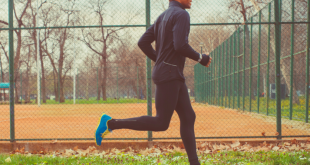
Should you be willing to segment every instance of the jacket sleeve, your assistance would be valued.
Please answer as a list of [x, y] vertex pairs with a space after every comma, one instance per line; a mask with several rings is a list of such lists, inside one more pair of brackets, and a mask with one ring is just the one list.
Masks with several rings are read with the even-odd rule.
[[[173, 32], [173, 36], [174, 48], [177, 53], [178, 54], [182, 55], [196, 61], [198, 61], [199, 57], [199, 53], [194, 50], [188, 43], [188, 38], [190, 30], [190, 17], [187, 11], [186, 12], [185, 10], [180, 13], [178, 13], [174, 19]], [[200, 63], [201, 65], [205, 66], [208, 64], [209, 60], [209, 56], [204, 54], [203, 53], [203, 57]]]
[[138, 45], [142, 51], [143, 51], [145, 55], [151, 59], [152, 61], [156, 62], [156, 52], [153, 48], [151, 44], [151, 43], [156, 40], [155, 39], [154, 28], [155, 24], [153, 24], [153, 25], [149, 27], [145, 33], [143, 34], [138, 43]]

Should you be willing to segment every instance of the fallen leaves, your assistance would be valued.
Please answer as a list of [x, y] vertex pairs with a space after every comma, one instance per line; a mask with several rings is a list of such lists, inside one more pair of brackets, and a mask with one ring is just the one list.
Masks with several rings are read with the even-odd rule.
[[201, 153], [206, 153], [206, 154], [210, 153], [214, 153], [218, 151], [222, 152], [223, 151], [245, 151], [249, 152], [268, 151], [272, 151], [270, 150], [283, 152], [286, 151], [298, 151], [303, 150], [310, 151], [310, 142], [304, 143], [298, 143], [297, 139], [290, 140], [292, 141], [281, 143], [269, 143], [265, 141], [255, 146], [252, 146], [246, 143], [242, 145], [239, 141], [237, 141], [231, 144], [225, 143], [227, 144], [212, 144], [207, 142], [199, 144], [198, 147], [198, 153], [203, 154]]
[[239, 141], [236, 142], [231, 145], [231, 148], [235, 148], [240, 146], [241, 145]]
[[293, 144], [297, 144], [297, 140], [296, 139], [292, 139], [294, 140], [291, 140], [292, 145]]
[[[33, 151], [31, 152], [25, 151], [25, 148], [18, 149], [17, 147], [11, 154], [23, 154], [27, 156], [38, 155], [54, 156], [63, 157], [73, 157], [71, 156], [79, 157], [98, 156], [102, 158], [111, 156], [120, 155], [126, 154], [132, 156], [147, 156], [156, 157], [162, 155], [168, 155], [171, 153], [177, 152], [185, 154], [186, 152], [182, 144], [177, 146], [173, 145], [161, 146], [156, 144], [153, 147], [140, 150], [134, 149], [132, 147], [128, 147], [124, 149], [117, 149], [115, 148], [104, 151], [100, 151], [94, 146], [89, 146], [86, 150], [80, 149], [77, 145], [72, 149], [67, 149], [63, 151], [48, 151], [48, 149], [42, 148], [38, 151]], [[285, 142], [269, 143], [265, 141], [263, 143], [255, 144], [256, 146], [251, 145], [246, 143], [242, 144], [238, 141], [231, 143], [221, 143], [201, 142], [197, 142], [197, 154], [211, 154], [219, 152], [232, 151], [244, 151], [248, 152], [267, 151], [279, 151], [283, 152], [288, 151], [310, 151], [310, 141], [303, 143], [298, 142], [296, 139], [293, 139]]]
[[184, 144], [182, 142], [179, 147], [182, 149], [185, 149]]
[[277, 146], [276, 146], [272, 148], [273, 151], [277, 151], [281, 148]]

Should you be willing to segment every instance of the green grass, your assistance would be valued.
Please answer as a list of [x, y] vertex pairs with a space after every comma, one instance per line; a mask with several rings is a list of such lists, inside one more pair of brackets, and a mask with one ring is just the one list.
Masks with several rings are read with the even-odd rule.
[[[259, 110], [258, 112], [257, 105], [257, 97], [255, 97], [255, 99], [251, 101], [251, 112], [256, 113], [264, 114], [267, 115], [267, 111], [269, 116], [276, 116], [276, 100], [274, 99], [269, 99], [268, 111], [267, 110], [267, 98], [263, 97], [259, 97]], [[300, 104], [293, 104], [292, 111], [292, 119], [301, 121], [305, 121], [305, 115], [306, 109], [305, 102], [306, 100], [304, 96], [300, 96], [299, 98]], [[224, 107], [226, 101], [226, 107], [228, 107], [233, 108], [233, 100], [234, 98], [234, 108], [238, 110], [237, 103], [237, 97], [233, 98], [233, 97], [225, 97], [222, 99], [221, 96], [219, 102], [215, 102], [209, 103], [212, 105], [221, 105], [222, 107], [222, 101], [223, 99], [223, 103]], [[285, 118], [289, 118], [290, 116], [290, 101], [288, 97], [286, 99], [282, 100], [281, 101], [281, 109], [282, 117]], [[244, 100], [244, 110], [246, 111], [250, 111], [250, 97], [246, 96]], [[243, 100], [242, 96], [240, 96], [240, 106], [239, 110], [242, 110]], [[216, 100], [217, 101], [218, 97]]]
[[[83, 157], [73, 156], [65, 158], [57, 157], [53, 155], [37, 156], [8, 155], [0, 154], [0, 164], [30, 164], [36, 165], [43, 164], [82, 164], [87, 165], [94, 164], [107, 164], [116, 165], [120, 164], [129, 165], [141, 165], [139, 164], [148, 165], [166, 165], [188, 164], [187, 154], [177, 153], [176, 153], [153, 156], [154, 157], [138, 155], [136, 156], [131, 156], [124, 154], [120, 154], [116, 156], [110, 156], [106, 155], [101, 158], [98, 156], [91, 156]], [[202, 165], [215, 164], [227, 164], [250, 165], [270, 164], [275, 165], [287, 165], [294, 164], [303, 165], [310, 164], [310, 153], [305, 151], [291, 152], [276, 152], [270, 151], [268, 152], [261, 151], [257, 152], [221, 152], [214, 154], [209, 154], [199, 155], [199, 158]], [[10, 157], [11, 161], [10, 163], [4, 161]]]

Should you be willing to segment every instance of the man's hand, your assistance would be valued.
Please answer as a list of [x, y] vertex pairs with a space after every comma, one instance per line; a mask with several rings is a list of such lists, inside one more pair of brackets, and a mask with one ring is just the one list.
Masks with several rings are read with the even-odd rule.
[[[208, 63], [206, 66], [207, 67], [209, 67], [211, 63], [212, 59], [211, 56]], [[205, 54], [209, 56], [209, 53]]]

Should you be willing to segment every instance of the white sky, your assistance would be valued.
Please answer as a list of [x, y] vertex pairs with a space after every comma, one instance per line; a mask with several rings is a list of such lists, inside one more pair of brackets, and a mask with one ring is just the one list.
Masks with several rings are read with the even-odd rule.
[[[145, 0], [111, 0], [106, 4], [107, 14], [114, 16], [119, 16], [118, 21], [114, 19], [111, 23], [107, 22], [107, 24], [123, 24], [122, 17], [130, 14], [138, 12], [141, 16], [131, 23], [135, 24], [145, 24]], [[227, 13], [227, 0], [193, 0], [192, 5], [192, 9], [187, 10], [191, 16], [191, 23], [201, 23], [204, 21], [204, 17], [211, 16], [215, 16]], [[168, 8], [169, 0], [151, 0], [151, 22], [153, 23], [155, 20], [164, 10]], [[94, 0], [87, 0], [89, 1], [81, 0], [76, 0], [76, 5], [73, 10], [80, 10], [86, 14], [91, 14], [91, 9], [87, 8], [89, 2]], [[0, 0], [0, 19], [7, 21], [8, 19], [8, 0]], [[56, 3], [60, 0], [47, 0], [47, 2], [52, 2]], [[36, 1], [33, 1], [33, 6], [36, 6]], [[164, 2], [163, 6], [161, 2]], [[21, 14], [21, 11], [17, 13]], [[60, 2], [63, 4], [64, 1]], [[21, 6], [17, 6], [17, 8]]]
[[[145, 0], [108, 0], [106, 4], [104, 4], [105, 11], [104, 24], [107, 25], [123, 25], [127, 24], [136, 25], [144, 25], [146, 20], [145, 13]], [[228, 13], [228, 0], [193, 0], [192, 4], [192, 8], [187, 10], [191, 17], [191, 23], [206, 23], [210, 17], [215, 18], [219, 16], [225, 17]], [[94, 17], [94, 11], [89, 2], [95, 2], [98, 0], [75, 0], [76, 5], [72, 7], [72, 0], [47, 0], [48, 3], [58, 4], [65, 8], [72, 10], [77, 10], [81, 11], [75, 15], [78, 17], [82, 15], [87, 16], [87, 20], [82, 24], [76, 24], [83, 26], [94, 25], [98, 25], [98, 17]], [[151, 25], [155, 21], [158, 16], [166, 9], [167, 9], [169, 4], [169, 0], [151, 0]], [[77, 45], [77, 59], [80, 59], [80, 63], [83, 56], [84, 57], [91, 52], [84, 44], [72, 41], [69, 46]], [[133, 38], [133, 44], [135, 44], [144, 32], [146, 28], [129, 28], [121, 33], [128, 33], [132, 34]], [[6, 21], [8, 20], [8, 0], [0, 0], [0, 19]], [[15, 0], [16, 4], [17, 14], [19, 16], [23, 7], [20, 2], [25, 2], [25, 0]], [[61, 20], [57, 22], [58, 26], [65, 26], [65, 23]], [[81, 29], [77, 29], [76, 36], [81, 36], [79, 32], [77, 32]], [[35, 8], [36, 2], [38, 1], [34, 0], [32, 4]], [[65, 13], [61, 16], [65, 19]], [[129, 22], [128, 18], [133, 18]], [[16, 26], [16, 22], [14, 22], [14, 26]], [[39, 0], [40, 2], [45, 0]], [[218, 19], [216, 22], [220, 22]]]

